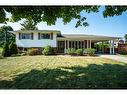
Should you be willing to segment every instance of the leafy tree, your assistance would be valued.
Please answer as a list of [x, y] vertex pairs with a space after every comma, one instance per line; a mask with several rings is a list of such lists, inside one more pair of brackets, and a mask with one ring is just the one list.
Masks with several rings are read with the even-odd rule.
[[110, 17], [122, 15], [122, 13], [126, 12], [127, 10], [127, 6], [105, 6], [105, 10], [103, 12], [104, 17], [108, 17], [109, 16]]
[[3, 47], [2, 56], [5, 57], [9, 57], [10, 55], [9, 44], [6, 42]]
[[[84, 25], [82, 26], [88, 26], [88, 23], [86, 22], [86, 18], [80, 15], [82, 14], [79, 14], [83, 11], [87, 13], [95, 12], [99, 12], [98, 11], [99, 6], [26, 6], [28, 7], [24, 6], [12, 6], [10, 7], [0, 7], [5, 10], [6, 10], [6, 11], [11, 13], [12, 15], [11, 19], [15, 22], [21, 20], [22, 18], [31, 19], [36, 23], [36, 24], [42, 21], [45, 22], [47, 22], [47, 25], [55, 25], [56, 21], [58, 18], [62, 18], [64, 23], [65, 24], [69, 23], [71, 20], [76, 19], [77, 19], [76, 27]], [[3, 14], [6, 12], [2, 11], [0, 12]], [[3, 20], [0, 21], [2, 22], [6, 21], [5, 19]], [[5, 18], [4, 14], [3, 17], [4, 18]]]
[[127, 35], [126, 33], [124, 37], [126, 42], [127, 42]]
[[[33, 18], [32, 19], [36, 24], [42, 21], [45, 22], [47, 22], [47, 25], [55, 25], [55, 23], [58, 18], [62, 18], [64, 23], [65, 24], [70, 22], [71, 20], [76, 19], [77, 19], [76, 27], [81, 26], [87, 26], [89, 25], [86, 20], [86, 17], [82, 16], [81, 13], [82, 12], [90, 13], [93, 12], [97, 13], [99, 10], [100, 6], [10, 6], [6, 7], [2, 6], [0, 8], [0, 14], [1, 14], [0, 18], [0, 22], [4, 23], [5, 22], [9, 19], [6, 18], [5, 11], [6, 11], [11, 13], [12, 15], [11, 19], [15, 22], [21, 20], [23, 18], [29, 19]], [[103, 15], [104, 17], [108, 17], [108, 16], [110, 17], [122, 15], [122, 13], [126, 12], [127, 10], [127, 6], [116, 6], [112, 5], [114, 6], [105, 6], [105, 8], [103, 10]]]
[[2, 47], [6, 41], [9, 45], [11, 42], [15, 42], [15, 35], [9, 32], [9, 31], [13, 31], [12, 27], [10, 26], [3, 26], [1, 27], [0, 28], [0, 47]]
[[33, 23], [35, 22], [31, 19], [28, 19], [26, 20], [22, 23], [20, 24], [24, 27], [21, 28], [21, 30], [38, 30], [37, 26], [36, 28], [36, 23]]
[[107, 42], [101, 42], [96, 44], [95, 43], [95, 48], [100, 51], [102, 51], [104, 54], [105, 49], [108, 48], [109, 48], [109, 43]]
[[17, 45], [16, 44], [12, 42], [9, 46], [10, 54], [10, 55], [15, 54], [19, 53], [18, 52]]

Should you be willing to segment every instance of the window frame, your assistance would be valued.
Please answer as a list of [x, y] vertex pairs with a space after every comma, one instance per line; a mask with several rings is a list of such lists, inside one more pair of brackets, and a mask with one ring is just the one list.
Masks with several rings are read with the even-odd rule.
[[[40, 33], [40, 39], [51, 39], [51, 33]], [[43, 35], [43, 36], [42, 37], [42, 35]], [[48, 35], [48, 36], [47, 37], [47, 35]]]
[[20, 36], [22, 37], [19, 37], [23, 40], [28, 39], [32, 39], [32, 34], [30, 33], [21, 33]]

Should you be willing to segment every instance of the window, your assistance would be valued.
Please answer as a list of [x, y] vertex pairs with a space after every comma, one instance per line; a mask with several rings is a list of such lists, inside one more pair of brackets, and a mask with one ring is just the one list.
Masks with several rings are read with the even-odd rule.
[[32, 37], [31, 33], [22, 33], [21, 35], [21, 39], [31, 39], [32, 38], [31, 35]]
[[50, 34], [41, 34], [40, 37], [42, 39], [50, 39]]

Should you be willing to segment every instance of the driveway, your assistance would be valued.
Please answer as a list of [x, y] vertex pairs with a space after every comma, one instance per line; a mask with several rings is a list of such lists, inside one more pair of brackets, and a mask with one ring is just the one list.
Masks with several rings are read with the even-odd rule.
[[122, 62], [127, 63], [127, 57], [120, 56], [116, 55], [98, 55], [101, 57], [110, 59]]

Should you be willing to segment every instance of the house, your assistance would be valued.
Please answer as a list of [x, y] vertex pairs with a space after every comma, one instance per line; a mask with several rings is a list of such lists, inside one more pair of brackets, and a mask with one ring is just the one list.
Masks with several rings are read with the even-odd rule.
[[93, 35], [77, 34], [61, 34], [61, 32], [57, 30], [20, 30], [18, 31], [14, 31], [14, 32], [16, 35], [16, 43], [19, 48], [21, 47], [26, 48], [33, 48], [31, 47], [37, 48], [41, 48], [46, 46], [49, 45], [52, 47], [57, 48], [57, 52], [60, 53], [65, 53], [66, 51], [66, 49], [71, 48], [76, 48], [74, 49], [81, 48], [94, 48], [94, 43], [96, 43], [102, 41], [102, 42], [105, 41], [109, 41], [110, 43], [110, 54], [114, 54], [115, 53], [114, 48], [114, 41], [120, 39], [119, 37], [115, 37], [101, 36]]

